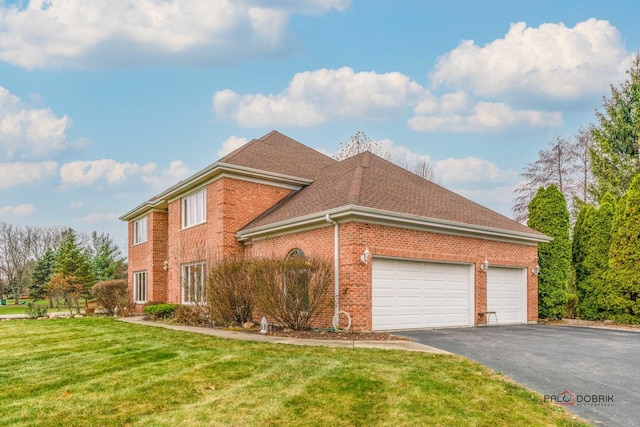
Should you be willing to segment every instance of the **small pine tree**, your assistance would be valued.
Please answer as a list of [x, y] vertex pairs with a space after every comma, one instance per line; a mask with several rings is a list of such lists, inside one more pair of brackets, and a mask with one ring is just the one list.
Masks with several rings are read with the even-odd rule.
[[606, 316], [618, 321], [632, 323], [640, 323], [640, 271], [638, 267], [640, 263], [640, 175], [637, 175], [632, 182], [626, 194], [620, 201], [616, 210], [613, 222], [609, 255], [609, 271], [605, 290], [602, 300]]
[[567, 300], [567, 288], [571, 258], [571, 246], [569, 236], [569, 215], [565, 198], [556, 186], [552, 185], [545, 189], [541, 187], [529, 205], [528, 225], [532, 228], [544, 233], [553, 238], [551, 242], [538, 244], [538, 251], [539, 263], [541, 270], [538, 276], [538, 297], [539, 317], [553, 319], [561, 319], [564, 315], [565, 307]]
[[70, 228], [66, 231], [63, 240], [56, 254], [56, 261], [54, 269], [54, 274], [59, 273], [66, 279], [80, 289], [79, 295], [87, 300], [90, 298], [90, 292], [93, 285], [96, 281], [92, 265], [89, 256], [78, 247], [76, 234], [74, 230]]
[[29, 295], [31, 299], [36, 300], [43, 298], [46, 293], [46, 287], [52, 276], [55, 265], [55, 252], [50, 248], [48, 248], [43, 255], [37, 262], [32, 273], [32, 284], [29, 289]]

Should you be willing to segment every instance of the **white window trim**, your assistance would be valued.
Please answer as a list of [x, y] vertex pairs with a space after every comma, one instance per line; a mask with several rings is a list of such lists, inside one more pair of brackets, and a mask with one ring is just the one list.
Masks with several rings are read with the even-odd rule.
[[188, 228], [207, 222], [207, 197], [206, 188], [204, 188], [181, 199], [181, 225], [182, 229]]
[[[181, 290], [182, 304], [189, 305], [201, 304], [205, 303], [206, 297], [206, 281], [205, 279], [206, 265], [205, 261], [199, 261], [197, 262], [187, 263], [181, 265]], [[200, 293], [201, 299], [198, 301], [190, 299], [188, 290], [193, 286], [191, 283], [192, 267], [196, 267], [200, 266], [200, 283], [196, 284], [201, 288]]]
[[[133, 222], [133, 245], [144, 243], [148, 241], [148, 216], [145, 216]], [[143, 232], [140, 231], [142, 228]]]
[[[145, 270], [143, 271], [138, 271], [133, 273], [133, 293], [134, 303], [146, 303], [148, 300], [148, 279], [147, 271]], [[140, 290], [141, 288], [144, 289], [144, 293], [143, 298], [139, 298], [142, 296]], [[142, 283], [140, 282], [142, 277]]]

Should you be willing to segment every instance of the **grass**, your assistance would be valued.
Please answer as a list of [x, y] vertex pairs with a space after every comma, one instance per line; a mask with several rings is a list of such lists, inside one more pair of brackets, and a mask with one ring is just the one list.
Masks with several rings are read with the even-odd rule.
[[[6, 306], [0, 305], [0, 315], [17, 314], [24, 314], [26, 310], [27, 306], [26, 302], [19, 304], [13, 304], [14, 299], [6, 299], [7, 304]], [[39, 300], [35, 303], [38, 305], [48, 307], [49, 305], [48, 300]], [[53, 312], [64, 311], [65, 309], [64, 307], [58, 308], [48, 308], [48, 312]]]
[[292, 426], [413, 426], [417, 425], [466, 426], [583, 426], [563, 409], [544, 402], [542, 397], [510, 382], [500, 375], [462, 357], [386, 350], [305, 347], [225, 340], [207, 336], [119, 322], [113, 319], [94, 318], [0, 322], [0, 425], [95, 426], [173, 426], [177, 425]]

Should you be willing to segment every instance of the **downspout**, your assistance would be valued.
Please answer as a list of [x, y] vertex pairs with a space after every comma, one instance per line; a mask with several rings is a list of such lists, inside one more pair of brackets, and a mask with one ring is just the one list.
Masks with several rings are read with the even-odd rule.
[[340, 310], [339, 305], [339, 243], [339, 224], [331, 219], [328, 213], [325, 216], [326, 221], [334, 225], [334, 315], [338, 315]]

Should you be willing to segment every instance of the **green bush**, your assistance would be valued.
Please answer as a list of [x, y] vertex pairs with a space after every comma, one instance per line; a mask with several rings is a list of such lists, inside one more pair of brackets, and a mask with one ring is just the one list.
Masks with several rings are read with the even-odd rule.
[[578, 297], [575, 293], [571, 293], [567, 295], [567, 303], [565, 309], [565, 318], [568, 318], [573, 319], [577, 318], [578, 301]]
[[156, 304], [152, 305], [146, 305], [143, 309], [144, 314], [145, 314], [147, 319], [152, 320], [165, 319], [169, 319], [177, 308], [181, 305], [178, 304]]
[[48, 311], [47, 306], [39, 305], [32, 301], [28, 301], [26, 306], [25, 313], [29, 318], [34, 319], [47, 316]]
[[567, 290], [571, 258], [571, 243], [569, 239], [569, 214], [564, 196], [555, 186], [551, 185], [546, 189], [541, 187], [528, 205], [529, 213], [528, 226], [553, 238], [550, 242], [540, 243], [538, 247], [538, 259], [541, 270], [538, 276], [538, 299], [539, 317], [550, 319], [562, 319], [567, 301]]
[[111, 280], [96, 283], [92, 288], [91, 292], [97, 303], [106, 310], [108, 315], [113, 315], [116, 308], [122, 313], [124, 313], [128, 300], [128, 284], [126, 280]]

